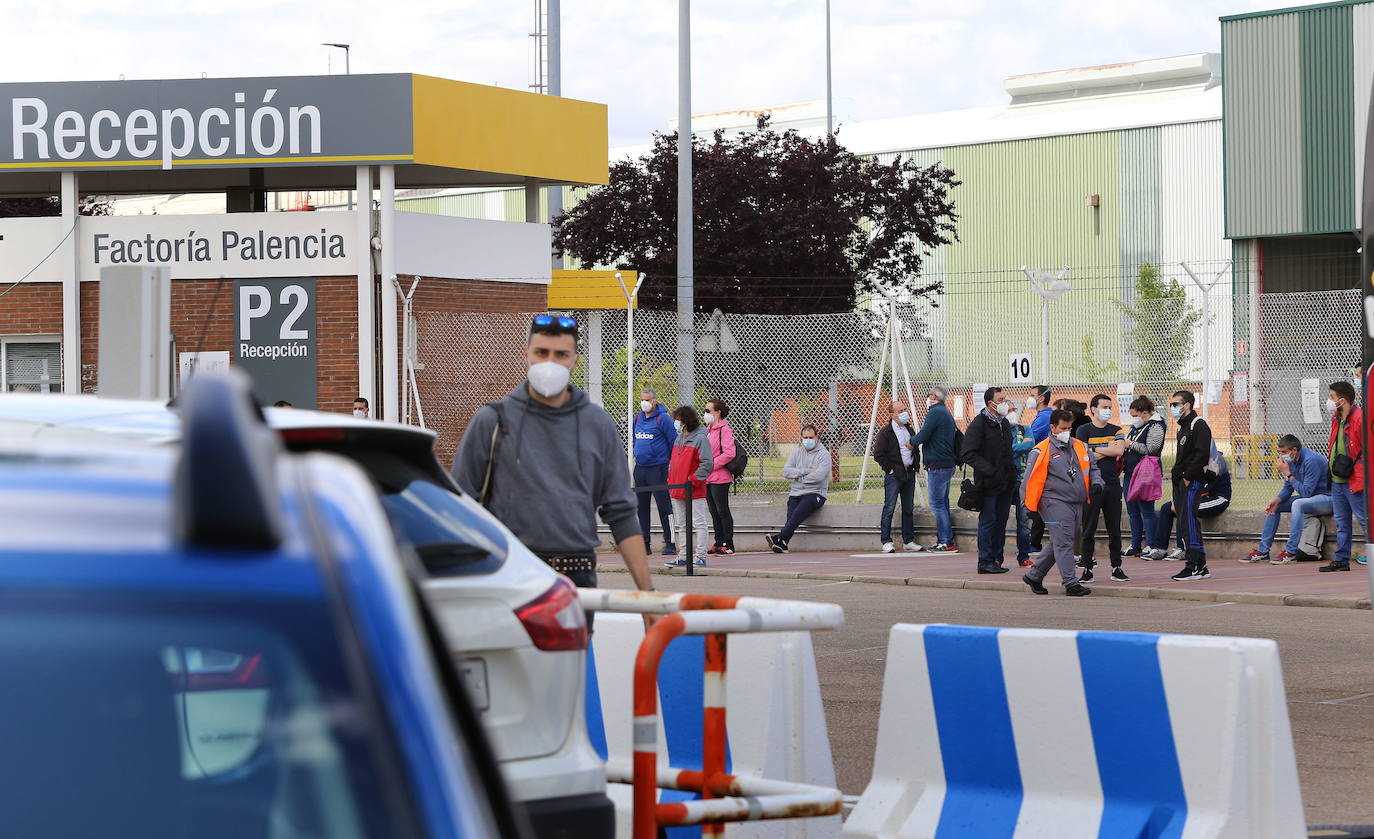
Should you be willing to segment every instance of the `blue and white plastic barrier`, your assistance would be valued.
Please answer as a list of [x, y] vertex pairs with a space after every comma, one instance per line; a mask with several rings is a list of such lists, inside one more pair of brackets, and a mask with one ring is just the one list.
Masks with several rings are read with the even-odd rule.
[[[810, 634], [805, 632], [730, 635], [727, 676], [727, 772], [834, 788], [835, 775]], [[632, 691], [634, 660], [645, 631], [639, 614], [598, 613], [588, 663], [586, 707], [588, 732], [594, 746], [604, 759], [629, 763], [632, 756]], [[686, 635], [669, 644], [660, 666], [660, 766], [700, 770], [703, 735], [704, 637]], [[800, 820], [730, 823], [725, 835], [739, 839], [840, 839], [842, 821], [837, 817]], [[617, 808], [617, 837], [630, 837], [631, 791], [629, 785], [611, 784], [608, 791]], [[700, 826], [667, 829], [669, 839], [700, 838]], [[694, 798], [693, 794], [661, 789], [660, 801]]]
[[899, 624], [891, 630], [873, 777], [844, 827], [846, 839], [902, 839], [964, 837], [987, 839], [1297, 839], [1307, 836], [1277, 645], [1264, 639]]

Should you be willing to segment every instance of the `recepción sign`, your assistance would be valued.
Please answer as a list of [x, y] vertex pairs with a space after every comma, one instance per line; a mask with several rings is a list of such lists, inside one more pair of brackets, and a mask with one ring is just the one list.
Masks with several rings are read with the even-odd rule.
[[234, 295], [234, 337], [233, 352], [235, 363], [251, 377], [255, 395], [264, 405], [285, 399], [297, 408], [314, 409], [317, 405], [317, 385], [316, 280], [311, 278], [235, 280]]
[[13, 84], [0, 84], [0, 171], [113, 167], [121, 165], [200, 166], [325, 165], [346, 162], [399, 162], [411, 159], [414, 148], [410, 74]]

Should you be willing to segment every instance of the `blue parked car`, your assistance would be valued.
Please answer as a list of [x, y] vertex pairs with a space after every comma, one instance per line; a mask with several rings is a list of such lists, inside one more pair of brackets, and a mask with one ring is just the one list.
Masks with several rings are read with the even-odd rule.
[[131, 839], [362, 839], [366, 837], [515, 837], [526, 835], [439, 631], [420, 598], [371, 485], [355, 465], [330, 454], [289, 455], [257, 416], [242, 382], [228, 376], [200, 378], [184, 393], [180, 452], [136, 444], [87, 446], [0, 443], [0, 815], [5, 836]]

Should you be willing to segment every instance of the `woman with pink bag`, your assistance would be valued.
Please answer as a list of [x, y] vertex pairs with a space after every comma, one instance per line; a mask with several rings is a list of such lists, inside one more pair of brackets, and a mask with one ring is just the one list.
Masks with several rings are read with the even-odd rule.
[[1163, 417], [1155, 412], [1155, 405], [1148, 397], [1138, 396], [1130, 403], [1129, 410], [1131, 417], [1126, 437], [1127, 449], [1122, 458], [1123, 468], [1123, 486], [1131, 531], [1131, 545], [1122, 556], [1141, 556], [1149, 552], [1150, 546], [1145, 543], [1156, 528], [1156, 503], [1162, 495], [1162, 471], [1160, 456], [1163, 447], [1166, 427]]

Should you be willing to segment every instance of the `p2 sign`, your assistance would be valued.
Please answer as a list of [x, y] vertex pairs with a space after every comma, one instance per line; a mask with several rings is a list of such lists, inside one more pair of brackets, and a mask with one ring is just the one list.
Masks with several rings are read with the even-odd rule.
[[255, 397], [266, 406], [283, 399], [299, 409], [314, 409], [317, 405], [317, 367], [316, 280], [312, 278], [285, 279], [239, 279], [234, 284], [234, 318], [233, 353], [235, 364], [251, 376]]

